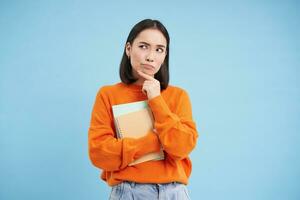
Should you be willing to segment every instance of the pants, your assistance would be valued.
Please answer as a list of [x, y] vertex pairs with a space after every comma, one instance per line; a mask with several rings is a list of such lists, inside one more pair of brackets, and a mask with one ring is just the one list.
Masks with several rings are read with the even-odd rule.
[[113, 186], [111, 191], [109, 200], [190, 200], [188, 193], [187, 187], [183, 184], [176, 182], [169, 183], [163, 184], [147, 184], [131, 182], [126, 181], [114, 186]]

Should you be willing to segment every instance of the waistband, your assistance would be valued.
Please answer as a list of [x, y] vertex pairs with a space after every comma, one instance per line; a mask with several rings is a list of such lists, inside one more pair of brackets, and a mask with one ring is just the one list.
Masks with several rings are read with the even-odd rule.
[[140, 183], [129, 181], [122, 181], [124, 182], [120, 183], [121, 184], [129, 185], [132, 189], [133, 188], [141, 186], [155, 187], [157, 188], [172, 187], [172, 186], [174, 187], [180, 185], [185, 185], [182, 183], [178, 182], [174, 181], [176, 182], [164, 183]]

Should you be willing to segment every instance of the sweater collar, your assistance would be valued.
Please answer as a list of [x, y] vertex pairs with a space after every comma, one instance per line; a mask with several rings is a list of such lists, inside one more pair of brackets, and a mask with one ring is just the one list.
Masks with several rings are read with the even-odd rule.
[[143, 85], [131, 84], [126, 84], [122, 82], [118, 83], [123, 87], [132, 91], [139, 92], [143, 94], [142, 91], [142, 89]]

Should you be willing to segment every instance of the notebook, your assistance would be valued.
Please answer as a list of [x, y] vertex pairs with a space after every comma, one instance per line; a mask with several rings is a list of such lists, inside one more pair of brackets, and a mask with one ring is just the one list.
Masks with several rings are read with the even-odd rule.
[[[147, 103], [147, 101], [140, 101], [126, 104], [122, 104], [113, 106], [113, 111], [116, 129], [118, 138], [137, 138], [145, 136], [148, 134], [155, 134], [150, 132], [154, 127], [154, 120], [152, 112]], [[143, 162], [151, 160], [160, 160], [164, 159], [164, 154], [162, 148], [161, 151], [147, 154], [137, 159], [128, 165], [131, 166]]]
[[148, 108], [143, 108], [141, 110], [122, 115], [115, 118], [116, 128], [120, 138], [126, 138], [124, 137], [133, 138], [137, 138], [145, 136], [149, 133], [149, 131], [153, 130], [153, 126], [154, 122], [152, 113], [150, 109]]

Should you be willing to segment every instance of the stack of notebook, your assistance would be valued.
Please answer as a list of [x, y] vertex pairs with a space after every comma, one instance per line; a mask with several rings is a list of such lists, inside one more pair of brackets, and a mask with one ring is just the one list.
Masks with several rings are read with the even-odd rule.
[[[154, 120], [152, 112], [148, 105], [147, 101], [140, 101], [136, 102], [129, 103], [116, 105], [112, 106], [112, 107], [117, 135], [118, 138], [123, 138], [127, 137], [130, 138], [137, 138], [145, 136], [148, 134], [154, 134], [151, 132], [154, 128]], [[135, 160], [128, 165], [130, 166], [144, 162], [152, 160], [164, 160], [164, 154], [162, 148], [161, 151], [147, 154]]]

